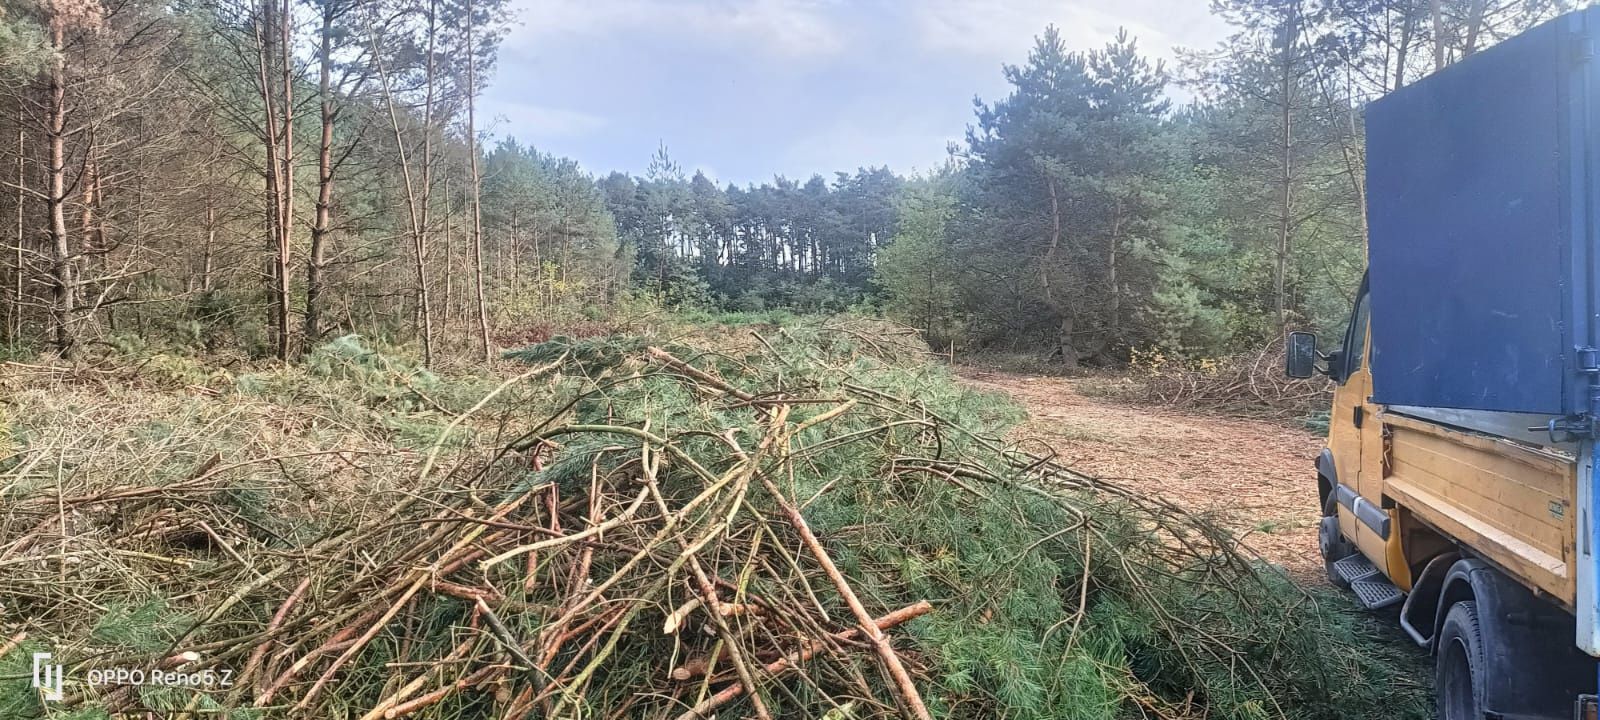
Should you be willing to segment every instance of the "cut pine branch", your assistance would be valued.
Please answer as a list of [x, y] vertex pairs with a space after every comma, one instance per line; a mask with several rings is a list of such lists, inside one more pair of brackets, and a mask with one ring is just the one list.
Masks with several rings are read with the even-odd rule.
[[[736, 683], [703, 701], [677, 717], [676, 720], [702, 720], [713, 717], [716, 710], [743, 695], [746, 689], [743, 683]], [[766, 673], [774, 676], [786, 670], [800, 666], [829, 647], [829, 643], [817, 640], [806, 642], [800, 650], [770, 663], [763, 668]], [[913, 605], [902, 608], [872, 621], [870, 626], [880, 635], [884, 631], [930, 612], [933, 606], [926, 601], [921, 601]], [[705, 672], [706, 661], [701, 659], [685, 664], [686, 673], [680, 678], [676, 669], [673, 674], [674, 679], [685, 680]], [[853, 628], [834, 635], [830, 638], [833, 642], [848, 642], [860, 636], [861, 628]]]
[[777, 485], [765, 475], [759, 475], [760, 480], [846, 603], [860, 624], [861, 629], [874, 646], [908, 711], [918, 720], [932, 720], [912, 679], [886, 636], [862, 604], [848, 581], [838, 569], [803, 517]]

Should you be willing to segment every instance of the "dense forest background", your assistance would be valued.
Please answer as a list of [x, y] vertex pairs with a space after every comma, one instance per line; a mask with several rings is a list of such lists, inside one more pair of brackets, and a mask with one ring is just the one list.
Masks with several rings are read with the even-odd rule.
[[880, 167], [739, 187], [685, 174], [663, 146], [643, 176], [592, 175], [572, 161], [535, 150], [537, 137], [486, 142], [473, 101], [494, 72], [497, 46], [512, 18], [501, 0], [5, 0], [0, 18], [0, 228], [0, 348], [14, 356], [47, 351], [69, 357], [94, 344], [158, 343], [292, 359], [332, 336], [355, 332], [416, 346], [427, 363], [441, 352], [486, 356], [534, 323], [555, 327], [599, 320], [634, 307], [882, 312], [923, 329], [935, 345], [1034, 352], [1066, 365], [1115, 365], [1144, 350], [1201, 358], [1260, 347], [1289, 327], [1342, 324], [1364, 260], [1362, 107], [1366, 102], [1568, 8], [1569, 0], [1214, 0], [1211, 7], [1236, 30], [1220, 47], [1186, 50], [1175, 68], [1150, 61], [1127, 33], [1098, 48], [1067, 48], [1055, 29], [1043, 29], [1024, 64], [1003, 67], [1010, 95], [975, 101], [974, 121], [939, 172], [907, 178]]

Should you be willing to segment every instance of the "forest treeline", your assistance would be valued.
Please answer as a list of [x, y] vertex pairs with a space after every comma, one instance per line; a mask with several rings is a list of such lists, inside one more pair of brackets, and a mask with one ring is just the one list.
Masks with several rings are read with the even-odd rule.
[[0, 7], [0, 213], [5, 222], [0, 337], [13, 354], [47, 350], [69, 357], [88, 343], [165, 342], [289, 359], [348, 331], [416, 344], [426, 362], [443, 350], [489, 355], [499, 332], [605, 316], [619, 302], [742, 310], [881, 311], [923, 329], [936, 345], [1035, 351], [1065, 363], [1117, 364], [1138, 349], [1208, 356], [1262, 345], [1290, 326], [1334, 327], [1342, 322], [1364, 260], [1362, 107], [1365, 102], [1569, 8], [1568, 0], [1214, 0], [1211, 8], [1235, 30], [1219, 47], [1185, 50], [1175, 67], [1151, 61], [1127, 33], [1096, 49], [1068, 48], [1054, 29], [1044, 29], [1023, 64], [1001, 68], [1011, 87], [1006, 97], [974, 100], [974, 121], [942, 170], [909, 178], [880, 167], [738, 187], [684, 172], [662, 147], [643, 176], [599, 175], [509, 137], [488, 143], [474, 101], [494, 72], [497, 49], [512, 21], [505, 0], [10, 0]]

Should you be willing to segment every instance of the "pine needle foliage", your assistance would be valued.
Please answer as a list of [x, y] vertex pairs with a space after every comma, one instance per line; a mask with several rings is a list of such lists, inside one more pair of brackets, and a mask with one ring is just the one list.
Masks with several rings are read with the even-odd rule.
[[190, 619], [169, 611], [168, 604], [164, 598], [155, 595], [139, 605], [116, 604], [108, 608], [91, 631], [92, 638], [102, 644], [149, 652], [159, 651], [175, 639]]

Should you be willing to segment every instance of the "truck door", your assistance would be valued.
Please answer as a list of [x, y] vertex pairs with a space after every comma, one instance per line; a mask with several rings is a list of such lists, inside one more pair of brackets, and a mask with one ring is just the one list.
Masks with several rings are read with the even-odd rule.
[[1369, 338], [1369, 298], [1367, 284], [1363, 281], [1346, 331], [1341, 351], [1334, 361], [1339, 364], [1333, 375], [1339, 382], [1335, 390], [1330, 416], [1330, 448], [1333, 453], [1339, 487], [1334, 488], [1341, 530], [1379, 569], [1386, 570], [1387, 538], [1378, 519], [1386, 514], [1380, 510], [1383, 491], [1383, 444], [1381, 423], [1375, 418], [1378, 408], [1371, 403], [1372, 379], [1368, 358]]

